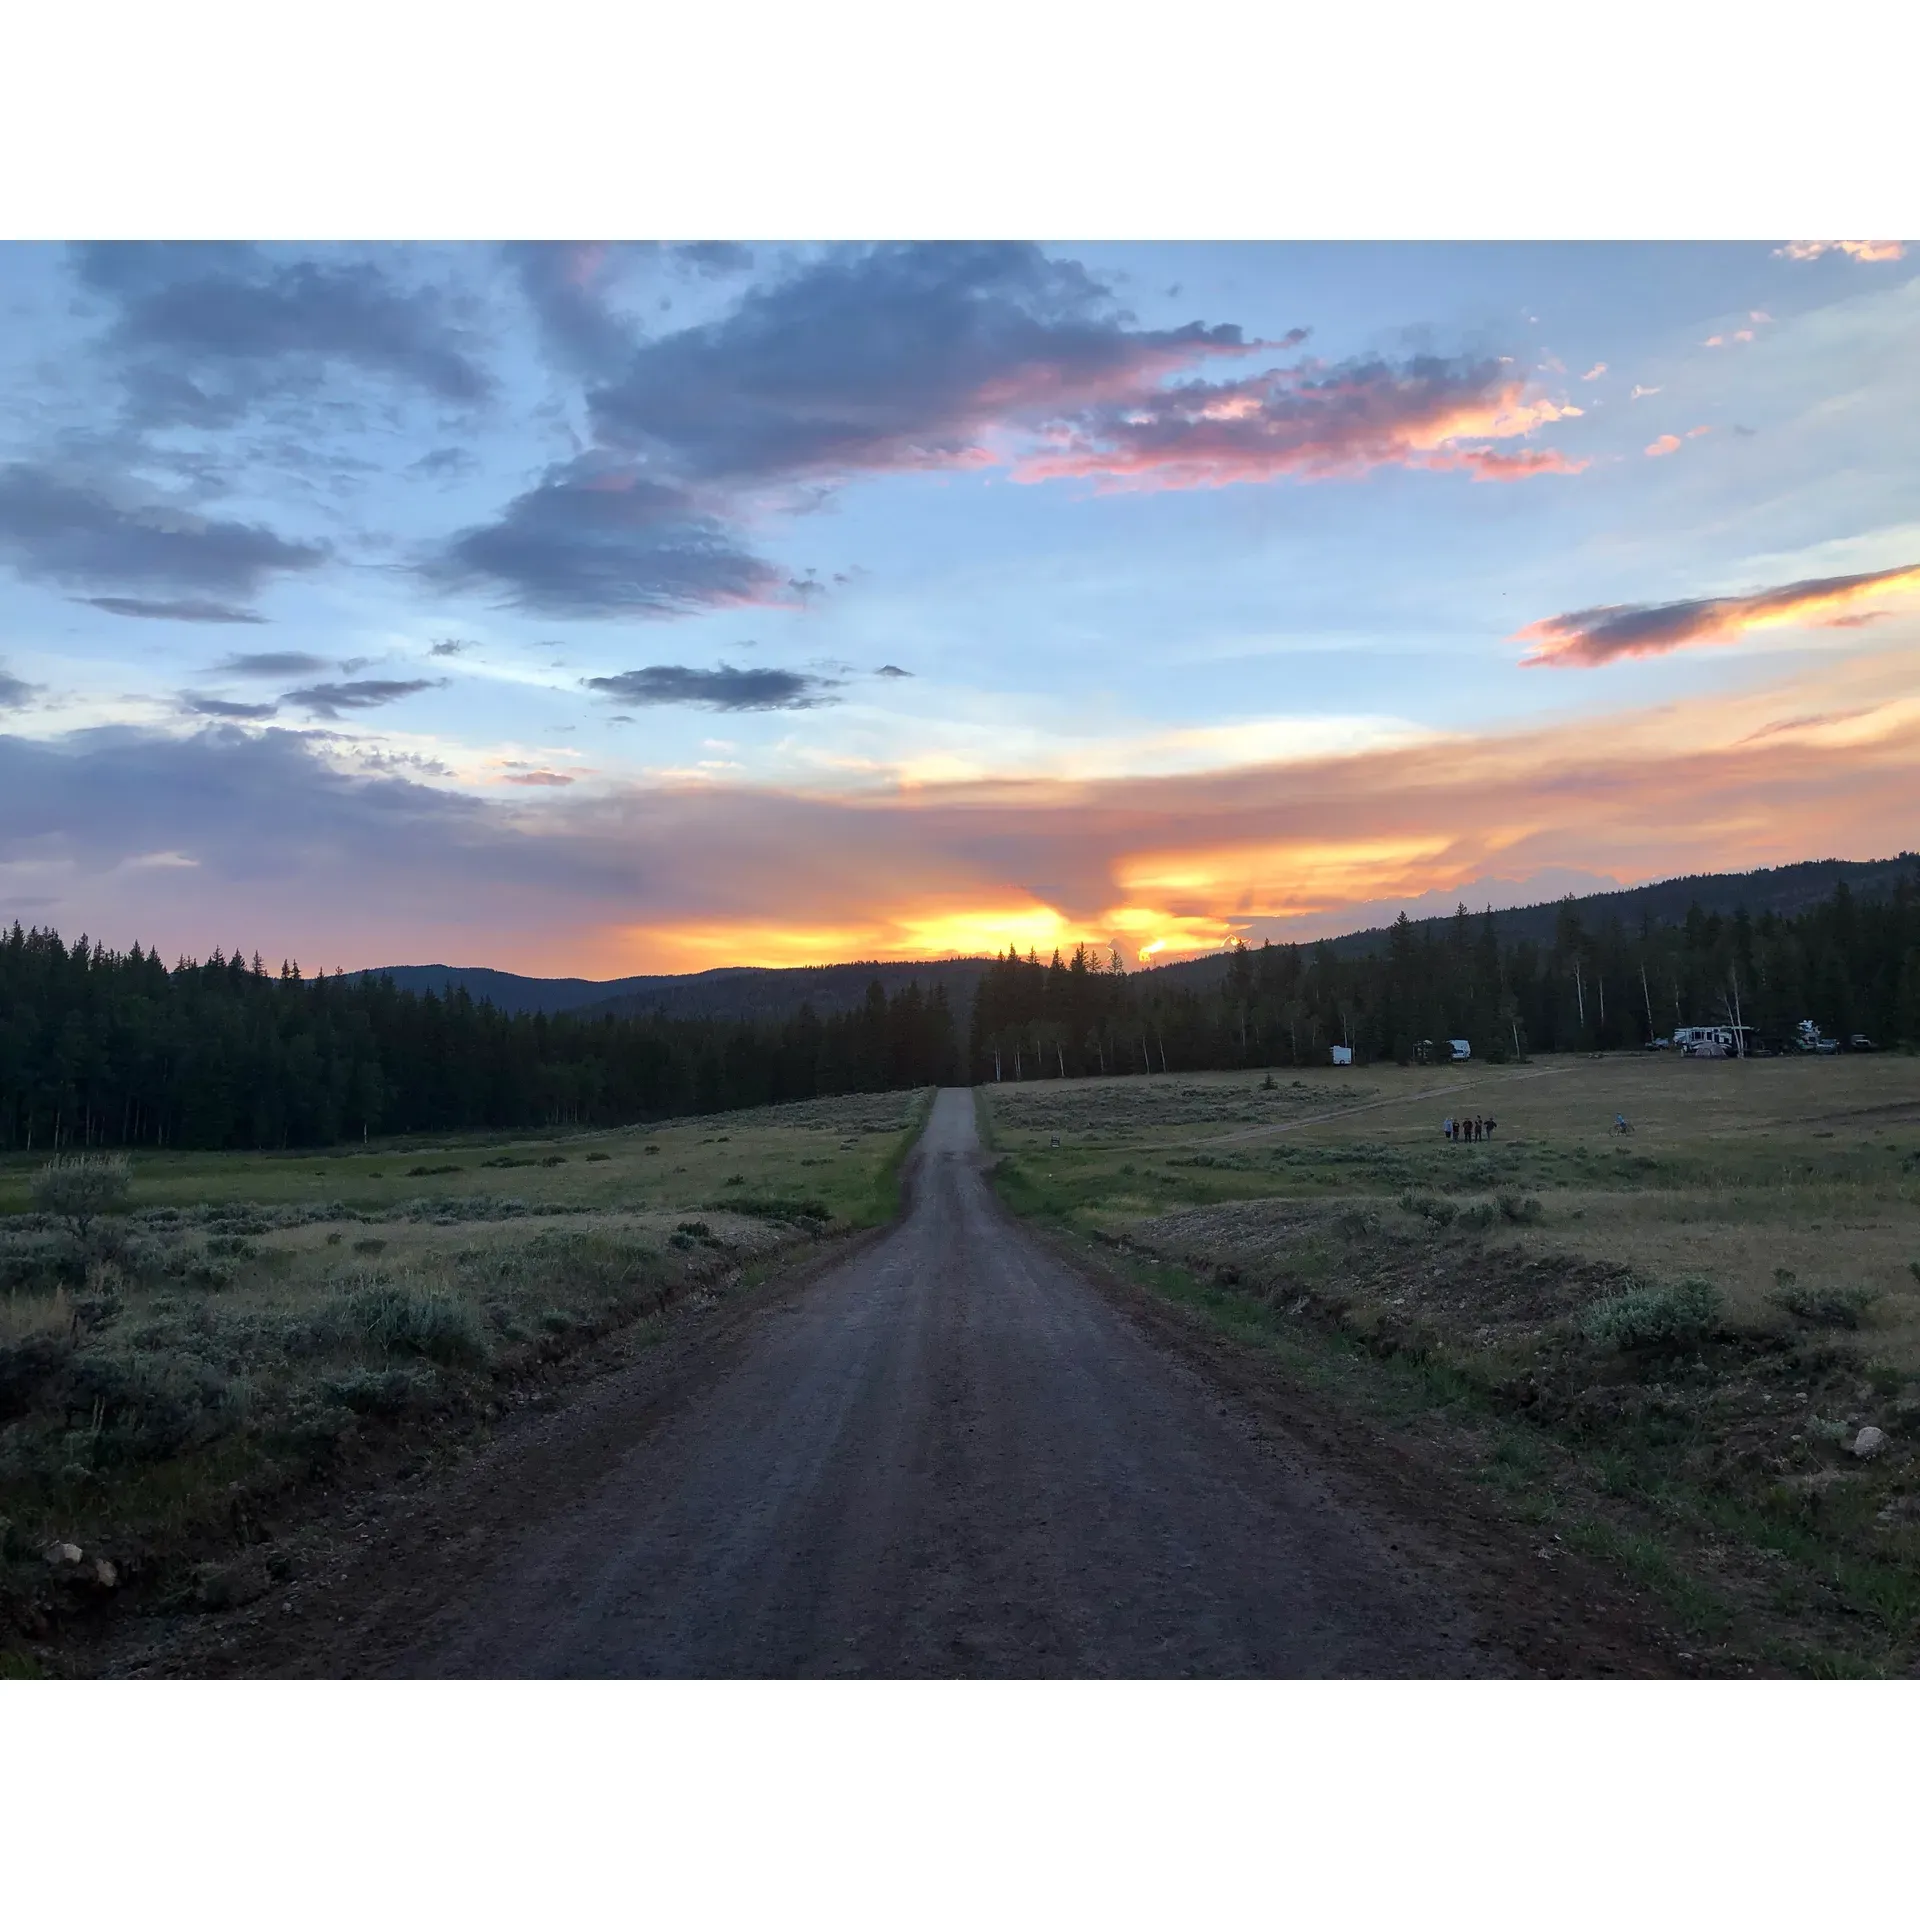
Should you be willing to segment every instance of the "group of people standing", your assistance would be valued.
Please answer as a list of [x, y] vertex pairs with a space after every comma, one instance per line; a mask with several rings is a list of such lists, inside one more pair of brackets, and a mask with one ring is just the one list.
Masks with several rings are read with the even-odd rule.
[[1496, 1126], [1495, 1120], [1490, 1117], [1448, 1118], [1443, 1122], [1443, 1133], [1446, 1140], [1478, 1142], [1491, 1140]]

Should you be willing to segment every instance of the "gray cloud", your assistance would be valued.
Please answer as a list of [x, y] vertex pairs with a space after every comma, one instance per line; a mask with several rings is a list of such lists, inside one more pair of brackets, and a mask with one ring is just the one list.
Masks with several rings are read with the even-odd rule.
[[738, 544], [724, 521], [697, 508], [685, 492], [603, 457], [591, 456], [551, 471], [539, 485], [513, 499], [495, 522], [460, 533], [423, 571], [449, 587], [494, 588], [513, 606], [562, 618], [669, 617], [708, 607], [771, 599], [781, 583], [777, 571]]
[[337, 719], [349, 712], [381, 707], [426, 689], [444, 685], [444, 681], [415, 679], [402, 681], [388, 680], [364, 680], [318, 685], [291, 690], [283, 696], [284, 702], [298, 707], [316, 718]]
[[503, 249], [521, 291], [531, 308], [548, 351], [568, 371], [596, 377], [608, 377], [624, 363], [636, 344], [637, 334], [630, 323], [616, 314], [606, 298], [606, 283], [613, 270], [613, 249], [600, 245], [560, 242], [512, 242]]
[[0, 558], [24, 579], [83, 589], [154, 588], [229, 595], [253, 595], [277, 574], [311, 570], [328, 557], [322, 546], [283, 539], [264, 526], [203, 516], [171, 505], [132, 502], [110, 496], [88, 479], [65, 476], [41, 465], [15, 463], [0, 467]]
[[902, 669], [895, 665], [887, 664], [875, 670], [877, 676], [897, 678], [908, 677], [914, 677], [909, 670]]
[[464, 449], [456, 447], [442, 447], [431, 450], [410, 463], [408, 471], [430, 478], [453, 478], [472, 471], [479, 465], [476, 458]]
[[676, 264], [707, 277], [716, 278], [751, 270], [755, 259], [752, 249], [743, 244], [730, 241], [706, 241], [674, 244], [668, 248], [669, 255]]
[[473, 643], [469, 640], [454, 638], [444, 638], [434, 642], [429, 650], [434, 657], [453, 657], [471, 649]]
[[281, 259], [250, 246], [100, 243], [78, 249], [75, 268], [82, 284], [118, 309], [107, 344], [123, 364], [133, 411], [152, 423], [222, 424], [340, 364], [398, 380], [444, 402], [471, 403], [487, 397], [493, 385], [441, 295], [431, 289], [406, 287], [371, 262]]
[[780, 669], [738, 669], [724, 665], [709, 671], [678, 666], [653, 666], [584, 682], [588, 687], [626, 705], [696, 705], [724, 711], [756, 711], [809, 708], [830, 703], [831, 692], [841, 682]]
[[230, 720], [260, 720], [271, 718], [278, 710], [275, 704], [253, 704], [230, 701], [222, 698], [183, 693], [179, 696], [180, 704], [184, 710], [206, 717]]
[[212, 673], [261, 678], [286, 678], [322, 672], [334, 667], [336, 663], [324, 657], [302, 651], [269, 651], [229, 655], [208, 671]]
[[687, 475], [750, 482], [815, 474], [947, 464], [977, 456], [980, 435], [989, 424], [1083, 406], [1209, 353], [1236, 353], [1249, 347], [1237, 326], [1136, 329], [1105, 287], [1074, 262], [1054, 260], [1027, 243], [895, 244], [834, 251], [776, 282], [751, 288], [727, 316], [638, 345], [621, 373], [588, 396], [597, 428], [611, 443], [659, 452]]
[[265, 624], [265, 617], [252, 610], [205, 598], [192, 598], [159, 600], [126, 596], [103, 595], [85, 597], [80, 603], [123, 617], [211, 624]]
[[29, 705], [38, 689], [10, 673], [4, 666], [0, 664], [0, 710], [19, 709]]

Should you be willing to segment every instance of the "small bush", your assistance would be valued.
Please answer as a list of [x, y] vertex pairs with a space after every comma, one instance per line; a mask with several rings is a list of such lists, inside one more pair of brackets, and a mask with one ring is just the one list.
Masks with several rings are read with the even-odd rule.
[[1497, 1197], [1502, 1217], [1511, 1224], [1530, 1224], [1540, 1220], [1545, 1212], [1541, 1203], [1536, 1197], [1502, 1194]]
[[1341, 1233], [1351, 1239], [1364, 1238], [1374, 1233], [1378, 1227], [1378, 1219], [1371, 1210], [1363, 1207], [1350, 1205], [1342, 1208], [1336, 1217], [1336, 1223]]
[[605, 1151], [594, 1151], [588, 1153], [585, 1157], [588, 1162], [607, 1162], [613, 1157]]
[[1594, 1304], [1582, 1319], [1583, 1330], [1594, 1342], [1622, 1349], [1691, 1346], [1709, 1337], [1720, 1324], [1721, 1303], [1717, 1290], [1704, 1280], [1689, 1279], [1664, 1287], [1641, 1288]]
[[461, 1167], [451, 1164], [419, 1165], [409, 1168], [407, 1177], [432, 1177], [457, 1174], [463, 1171]]
[[[353, 1243], [353, 1253], [364, 1256], [375, 1256], [384, 1250], [388, 1244], [387, 1239], [376, 1237], [357, 1238]], [[330, 1235], [328, 1244], [333, 1244], [339, 1239], [339, 1235]]]
[[813, 1198], [793, 1199], [770, 1197], [732, 1199], [727, 1202], [727, 1210], [742, 1216], [767, 1219], [789, 1224], [800, 1223], [825, 1224], [832, 1216], [825, 1203]]
[[32, 1330], [10, 1332], [0, 1340], [0, 1420], [11, 1420], [27, 1412], [40, 1392], [62, 1372], [72, 1351], [70, 1311], [58, 1324], [49, 1323]]
[[326, 1236], [326, 1244], [331, 1247], [341, 1245], [344, 1236], [341, 1231], [335, 1230], [329, 1232]]
[[208, 1255], [218, 1258], [245, 1258], [253, 1251], [248, 1239], [238, 1234], [209, 1234], [206, 1243]]
[[658, 1154], [661, 1150], [659, 1145], [655, 1143], [646, 1143], [643, 1148], [643, 1151], [648, 1154]]
[[390, 1416], [401, 1411], [413, 1396], [416, 1383], [414, 1374], [405, 1369], [357, 1369], [352, 1372], [324, 1383], [324, 1392], [331, 1402], [361, 1414]]
[[1795, 1318], [1814, 1325], [1854, 1329], [1859, 1326], [1865, 1310], [1877, 1296], [1871, 1290], [1807, 1286], [1795, 1284], [1783, 1287], [1775, 1297], [1778, 1304]]
[[12, 1343], [44, 1334], [65, 1335], [72, 1329], [74, 1305], [64, 1285], [57, 1285], [51, 1294], [26, 1294], [12, 1292], [0, 1300], [0, 1343]]
[[55, 1157], [33, 1173], [29, 1186], [36, 1209], [61, 1221], [79, 1239], [86, 1240], [98, 1218], [125, 1205], [131, 1186], [131, 1165], [125, 1154], [80, 1154]]
[[448, 1365], [479, 1365], [488, 1358], [488, 1346], [482, 1322], [470, 1302], [441, 1290], [417, 1290], [383, 1276], [348, 1277], [336, 1308], [338, 1323], [370, 1346], [394, 1354], [413, 1354]]
[[1492, 1201], [1481, 1201], [1466, 1207], [1459, 1212], [1458, 1223], [1463, 1229], [1476, 1232], [1483, 1232], [1491, 1229], [1500, 1217], [1500, 1211]]
[[1420, 1194], [1410, 1190], [1402, 1194], [1398, 1203], [1402, 1210], [1423, 1217], [1437, 1228], [1444, 1229], [1452, 1225], [1459, 1214], [1457, 1203], [1440, 1196]]
[[232, 1260], [205, 1258], [190, 1262], [180, 1276], [187, 1284], [207, 1292], [223, 1292], [229, 1290], [239, 1278], [239, 1269]]
[[547, 1168], [563, 1165], [567, 1163], [567, 1156], [554, 1154], [543, 1157], [540, 1162], [541, 1166]]

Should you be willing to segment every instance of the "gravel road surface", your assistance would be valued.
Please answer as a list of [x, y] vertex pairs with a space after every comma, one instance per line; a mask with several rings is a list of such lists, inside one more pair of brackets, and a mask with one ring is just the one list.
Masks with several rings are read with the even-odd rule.
[[589, 1480], [496, 1543], [482, 1573], [409, 1627], [406, 1647], [386, 1646], [379, 1669], [396, 1674], [463, 1676], [1251, 1676], [1467, 1674], [1491, 1670], [1464, 1609], [1397, 1558], [1393, 1543], [1336, 1498], [1310, 1464], [1276, 1443], [1007, 1214], [985, 1184], [970, 1091], [942, 1090], [909, 1167], [903, 1220], [760, 1318], [700, 1389], [623, 1444], [615, 1434]]

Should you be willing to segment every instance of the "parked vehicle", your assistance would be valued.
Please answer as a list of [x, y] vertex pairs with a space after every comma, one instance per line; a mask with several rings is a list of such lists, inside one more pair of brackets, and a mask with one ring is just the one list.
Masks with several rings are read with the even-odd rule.
[[1857, 1033], [1851, 1036], [1848, 1044], [1850, 1050], [1858, 1052], [1869, 1052], [1878, 1050], [1875, 1042], [1866, 1035]]
[[1801, 1020], [1796, 1030], [1795, 1047], [1798, 1052], [1826, 1055], [1837, 1054], [1840, 1050], [1839, 1040], [1823, 1035], [1817, 1024], [1810, 1020]]
[[1452, 1039], [1449, 1043], [1452, 1062], [1465, 1062], [1471, 1058], [1471, 1044], [1465, 1039]]
[[1336, 1067], [1345, 1066], [1351, 1066], [1353, 1062], [1353, 1051], [1349, 1046], [1333, 1045], [1331, 1049], [1332, 1065]]
[[1673, 1037], [1672, 1046], [1690, 1058], [1733, 1058], [1751, 1054], [1754, 1049], [1754, 1030], [1743, 1024], [1678, 1028]]

